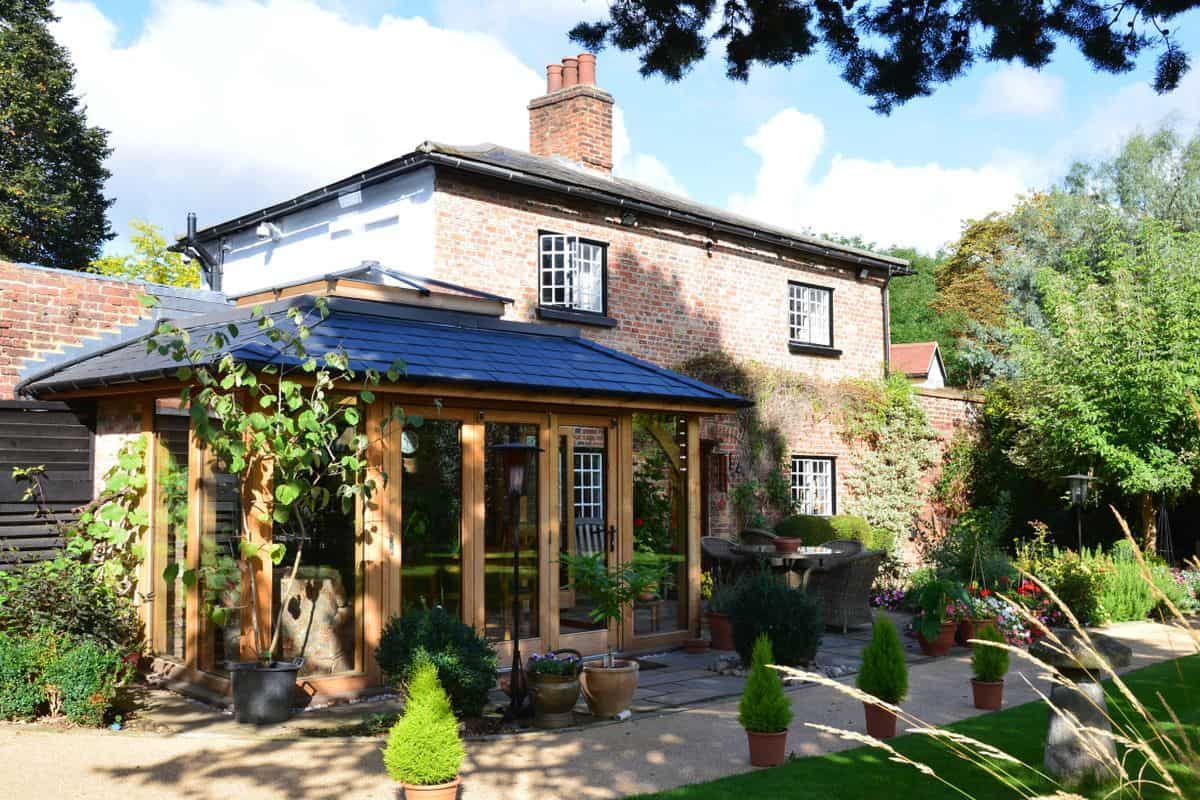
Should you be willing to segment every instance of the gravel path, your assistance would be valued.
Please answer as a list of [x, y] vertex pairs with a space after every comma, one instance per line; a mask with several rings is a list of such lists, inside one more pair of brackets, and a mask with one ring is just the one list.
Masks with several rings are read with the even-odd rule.
[[[193, 798], [344, 800], [396, 798], [396, 790], [382, 771], [378, 739], [268, 737], [227, 724], [205, 724], [198, 720], [168, 734], [144, 732], [60, 731], [41, 726], [0, 724], [0, 753], [7, 768], [2, 796], [12, 798], [123, 800], [171, 800]], [[737, 723], [736, 698], [657, 714], [640, 714], [629, 722], [554, 733], [532, 733], [469, 743], [464, 774], [464, 800], [524, 798], [586, 800], [664, 789], [748, 770], [745, 737]], [[910, 696], [905, 706], [929, 722], [943, 724], [979, 713], [971, 706], [968, 657], [960, 648], [957, 655], [913, 665]], [[790, 750], [806, 756], [843, 748], [843, 744], [803, 726], [806, 721], [862, 731], [862, 707], [823, 687], [803, 686], [790, 691], [796, 718], [789, 739]], [[1115, 625], [1107, 631], [1135, 648], [1134, 668], [1195, 651], [1189, 640], [1177, 631], [1150, 622]], [[1015, 663], [1006, 688], [1006, 706], [1037, 698], [1019, 674], [1037, 680], [1028, 665]]]

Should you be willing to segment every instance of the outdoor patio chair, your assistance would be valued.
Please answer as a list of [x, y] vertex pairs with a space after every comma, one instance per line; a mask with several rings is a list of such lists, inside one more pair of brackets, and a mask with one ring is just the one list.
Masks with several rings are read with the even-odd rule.
[[576, 547], [576, 554], [591, 555], [604, 552], [606, 543], [604, 520], [600, 519], [578, 518], [575, 523]]
[[767, 530], [755, 528], [747, 528], [741, 532], [740, 539], [743, 544], [750, 545], [765, 545], [774, 546], [777, 536], [772, 532]]
[[844, 634], [849, 628], [871, 624], [872, 616], [869, 599], [870, 591], [885, 554], [883, 550], [870, 550], [827, 562], [825, 566], [814, 568], [806, 572], [801, 586], [804, 590], [822, 598], [825, 625], [829, 628], [840, 628]]
[[719, 580], [725, 582], [733, 582], [741, 572], [753, 562], [752, 558], [744, 554], [738, 553], [733, 550], [733, 542], [722, 537], [712, 536], [701, 537], [702, 556], [707, 563], [706, 568], [711, 569]]

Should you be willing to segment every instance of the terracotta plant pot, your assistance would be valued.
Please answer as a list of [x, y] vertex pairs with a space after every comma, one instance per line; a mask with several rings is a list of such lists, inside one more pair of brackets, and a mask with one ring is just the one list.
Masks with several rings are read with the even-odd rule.
[[710, 630], [712, 649], [716, 650], [731, 651], [735, 649], [733, 638], [732, 623], [727, 615], [719, 612], [709, 611], [706, 616]]
[[552, 729], [567, 727], [574, 723], [573, 710], [578, 700], [580, 689], [580, 680], [578, 676], [543, 675], [531, 672], [528, 682], [534, 710], [534, 725], [539, 728]]
[[699, 638], [694, 639], [689, 639], [684, 642], [684, 651], [690, 654], [701, 654], [707, 652], [710, 646], [709, 640]]
[[787, 736], [787, 731], [772, 733], [755, 732], [747, 730], [750, 764], [757, 767], [771, 767], [780, 765], [786, 760], [787, 752], [786, 742]]
[[972, 679], [971, 683], [973, 690], [975, 707], [984, 710], [998, 710], [1002, 708], [1003, 702], [1004, 681], [988, 682]]
[[461, 778], [456, 776], [452, 781], [446, 783], [434, 785], [423, 785], [403, 784], [405, 800], [456, 800], [461, 782]]
[[795, 537], [776, 537], [774, 544], [777, 552], [786, 553], [797, 552], [803, 544], [803, 540]]
[[638, 664], [633, 661], [616, 660], [612, 667], [588, 664], [584, 666], [581, 678], [582, 690], [588, 707], [592, 714], [599, 718], [613, 718], [628, 709], [632, 702], [638, 683]]
[[938, 637], [932, 641], [927, 640], [919, 631], [917, 636], [922, 652], [928, 656], [943, 656], [948, 652], [954, 643], [954, 638], [959, 624], [951, 620], [943, 623]]
[[877, 705], [864, 703], [867, 734], [877, 739], [887, 739], [892, 738], [896, 735], [897, 719], [896, 714], [889, 709]]

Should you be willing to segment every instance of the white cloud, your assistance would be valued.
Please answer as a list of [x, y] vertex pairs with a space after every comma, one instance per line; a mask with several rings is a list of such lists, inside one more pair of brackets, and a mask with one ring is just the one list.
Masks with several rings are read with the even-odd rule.
[[614, 174], [649, 185], [668, 192], [686, 196], [687, 192], [682, 183], [674, 176], [663, 162], [653, 155], [634, 152], [624, 121], [623, 109], [619, 106], [614, 106], [613, 115], [613, 148]]
[[818, 178], [814, 169], [826, 146], [824, 125], [818, 117], [789, 108], [774, 115], [744, 142], [762, 161], [752, 195], [733, 194], [728, 202], [731, 210], [788, 227], [820, 233], [858, 234], [882, 246], [894, 244], [913, 245], [930, 253], [958, 235], [962, 220], [1009, 207], [1017, 195], [1027, 188], [1026, 165], [1016, 162], [994, 163], [975, 168], [948, 168], [935, 163], [911, 166], [834, 154], [829, 169]]
[[[463, 145], [489, 141], [517, 148], [528, 147], [527, 101], [544, 92], [544, 76], [526, 65], [491, 34], [438, 28], [422, 18], [383, 17], [375, 24], [362, 23], [310, 0], [165, 0], [155, 3], [138, 36], [119, 46], [116, 26], [91, 2], [59, 2], [56, 36], [71, 52], [90, 121], [112, 131], [109, 194], [118, 200], [109, 217], [122, 234], [130, 217], [146, 218], [178, 233], [187, 210], [197, 210], [203, 226], [282, 199], [403, 154], [428, 139]], [[677, 186], [653, 156], [633, 152], [620, 119], [613, 134], [624, 141], [622, 172]]]
[[1021, 65], [1012, 64], [986, 75], [975, 108], [977, 112], [985, 114], [1006, 114], [1026, 116], [1038, 116], [1052, 113], [1060, 109], [1063, 100], [1065, 83], [1062, 78]]

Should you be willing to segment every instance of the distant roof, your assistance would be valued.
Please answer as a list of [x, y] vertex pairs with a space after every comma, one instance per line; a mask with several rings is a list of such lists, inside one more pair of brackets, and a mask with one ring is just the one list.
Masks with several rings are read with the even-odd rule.
[[908, 261], [767, 224], [630, 180], [583, 167], [565, 158], [540, 156], [494, 144], [455, 146], [426, 141], [410, 153], [312, 191], [198, 231], [198, 239], [207, 240], [304, 208], [421, 167], [430, 165], [494, 177], [498, 179], [607, 203], [639, 213], [651, 214], [802, 251], [808, 254], [839, 260], [860, 267], [882, 270], [895, 274], [909, 274]]
[[930, 372], [935, 357], [940, 362], [940, 354], [937, 341], [912, 343], [892, 344], [890, 350], [890, 366], [893, 371], [905, 373], [908, 377], [927, 377]]
[[[370, 369], [386, 372], [398, 360], [406, 366], [400, 385], [454, 384], [529, 391], [533, 401], [539, 391], [555, 391], [574, 395], [687, 402], [733, 408], [752, 404], [747, 399], [592, 342], [574, 329], [504, 321], [480, 315], [401, 306], [378, 302], [335, 297], [328, 299], [328, 316], [323, 320], [313, 315], [306, 347], [316, 357], [342, 347], [354, 371]], [[144, 336], [111, 350], [37, 373], [18, 387], [18, 392], [39, 398], [64, 391], [117, 386], [174, 378], [180, 365], [168, 355], [148, 351]], [[239, 322], [238, 333], [221, 351], [253, 365], [297, 363], [294, 354], [281, 355], [252, 322], [251, 309], [242, 308], [188, 320], [185, 326], [193, 342], [203, 341], [209, 333]], [[287, 311], [295, 306], [309, 313], [315, 306], [311, 295], [266, 304], [263, 309], [280, 329], [294, 328]]]

